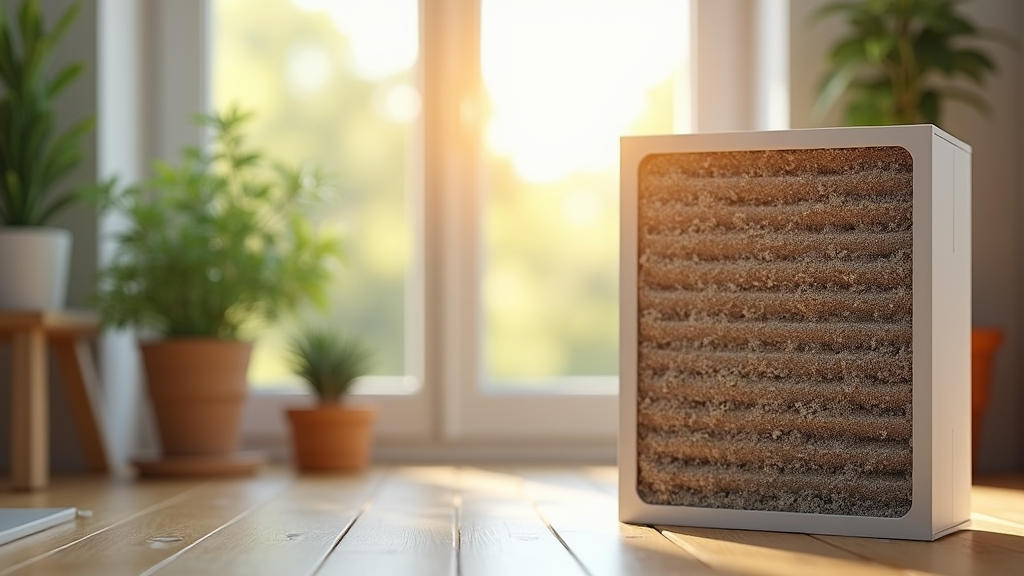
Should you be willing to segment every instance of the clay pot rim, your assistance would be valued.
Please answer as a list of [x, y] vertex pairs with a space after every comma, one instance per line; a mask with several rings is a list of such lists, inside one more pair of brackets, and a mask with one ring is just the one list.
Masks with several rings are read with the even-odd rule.
[[353, 405], [354, 404], [338, 403], [322, 404], [318, 403], [310, 406], [291, 406], [286, 408], [287, 412], [305, 413], [314, 412], [337, 411], [345, 412], [374, 413], [378, 411], [376, 406], [360, 404]]
[[971, 335], [972, 341], [972, 350], [980, 349], [993, 350], [1001, 344], [1004, 338], [1004, 332], [1001, 328], [995, 327], [977, 327], [972, 327]]
[[138, 339], [138, 345], [145, 347], [166, 345], [187, 344], [219, 344], [232, 345], [253, 346], [252, 341], [209, 337], [167, 337], [157, 336], [155, 337], [146, 337]]

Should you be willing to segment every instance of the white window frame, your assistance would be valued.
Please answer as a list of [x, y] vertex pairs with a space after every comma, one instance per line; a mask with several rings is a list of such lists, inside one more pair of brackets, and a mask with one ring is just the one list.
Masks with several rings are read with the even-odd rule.
[[[421, 167], [424, 194], [410, 194], [422, 233], [412, 276], [421, 289], [410, 293], [410, 309], [420, 311], [410, 323], [424, 337], [416, 375], [423, 384], [418, 393], [402, 396], [359, 396], [355, 400], [378, 406], [377, 456], [417, 460], [450, 459], [551, 458], [613, 461], [618, 420], [616, 395], [493, 394], [480, 389], [479, 235], [480, 97], [478, 38], [465, 32], [480, 29], [478, 0], [420, 0], [431, 12], [421, 14], [421, 66], [424, 108]], [[788, 94], [778, 93], [779, 77], [753, 76], [767, 60], [776, 64], [776, 73], [788, 74], [785, 31], [778, 31], [788, 20], [788, 0], [691, 0], [692, 83], [698, 88], [690, 96], [692, 117], [680, 127], [696, 131], [784, 128], [788, 120], [764, 111], [788, 109]], [[148, 158], [173, 158], [182, 145], [200, 142], [201, 136], [183, 120], [209, 106], [208, 0], [151, 0], [140, 2], [149, 71], [144, 94], [149, 95], [151, 123], [145, 148]], [[311, 402], [308, 393], [253, 393], [244, 427], [244, 444], [284, 452], [287, 441], [283, 413], [286, 406]], [[746, 94], [747, 98], [722, 98], [721, 94]], [[103, 6], [112, 6], [118, 0], [104, 0]]]

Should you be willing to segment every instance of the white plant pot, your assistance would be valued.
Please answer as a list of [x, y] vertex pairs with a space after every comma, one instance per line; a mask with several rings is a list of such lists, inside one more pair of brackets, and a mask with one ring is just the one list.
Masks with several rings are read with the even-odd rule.
[[72, 242], [72, 235], [68, 230], [49, 227], [0, 227], [0, 309], [13, 310], [51, 310], [65, 308]]

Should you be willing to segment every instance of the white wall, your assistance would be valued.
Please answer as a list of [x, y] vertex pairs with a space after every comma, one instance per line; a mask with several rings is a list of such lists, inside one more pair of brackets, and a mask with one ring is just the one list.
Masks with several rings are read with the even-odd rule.
[[[942, 128], [973, 146], [973, 320], [975, 325], [994, 325], [1006, 330], [1007, 339], [997, 358], [991, 403], [984, 430], [978, 468], [989, 471], [1020, 469], [1024, 463], [1024, 395], [1021, 391], [1021, 364], [1020, 360], [1022, 316], [1021, 293], [1022, 238], [1019, 231], [1024, 218], [1022, 202], [1024, 119], [1020, 111], [1022, 96], [1020, 81], [1024, 74], [1024, 59], [1020, 53], [1001, 45], [990, 43], [987, 47], [999, 66], [998, 76], [988, 83], [983, 92], [994, 110], [991, 117], [984, 117], [962, 104], [952, 103], [944, 113]], [[814, 122], [810, 115], [817, 84], [822, 75], [828, 48], [843, 31], [840, 18], [831, 18], [812, 25], [808, 17], [824, 0], [792, 0], [791, 5], [791, 121], [794, 128], [839, 124], [840, 114], [836, 110], [823, 122]], [[1018, 38], [1024, 37], [1024, 5], [1015, 0], [974, 0], [963, 4], [963, 9], [978, 26], [1002, 30]]]

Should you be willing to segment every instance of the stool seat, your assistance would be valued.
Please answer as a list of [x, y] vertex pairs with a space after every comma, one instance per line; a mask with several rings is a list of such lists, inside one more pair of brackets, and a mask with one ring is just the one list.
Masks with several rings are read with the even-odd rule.
[[97, 373], [89, 342], [97, 334], [99, 319], [95, 312], [70, 310], [24, 311], [0, 310], [0, 342], [10, 341], [11, 347], [11, 421], [12, 425], [10, 467], [11, 487], [21, 489], [43, 488], [49, 483], [49, 461], [47, 343], [55, 353], [78, 432], [88, 471], [105, 474], [109, 469], [107, 454], [99, 427], [99, 407], [95, 401], [98, 385]]

